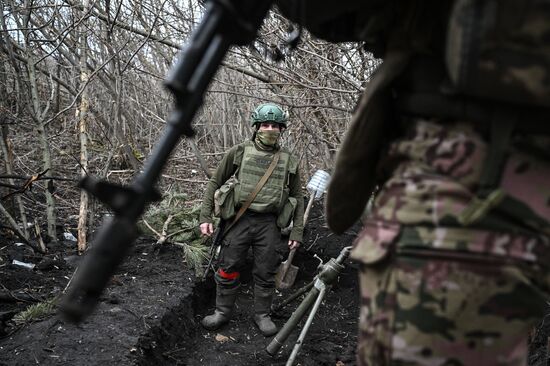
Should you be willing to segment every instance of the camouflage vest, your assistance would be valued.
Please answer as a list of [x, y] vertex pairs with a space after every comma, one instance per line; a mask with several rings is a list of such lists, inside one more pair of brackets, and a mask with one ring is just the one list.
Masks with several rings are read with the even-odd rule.
[[[287, 182], [289, 173], [296, 172], [296, 165], [289, 152], [283, 149], [280, 156], [277, 166], [250, 206], [251, 211], [263, 213], [279, 213], [284, 203], [287, 201], [289, 192]], [[235, 193], [236, 197], [235, 201], [237, 206], [241, 206], [246, 201], [269, 166], [273, 157], [273, 152], [257, 150], [252, 141], [248, 141], [243, 144], [244, 148], [242, 159], [239, 165], [237, 176], [239, 183]]]

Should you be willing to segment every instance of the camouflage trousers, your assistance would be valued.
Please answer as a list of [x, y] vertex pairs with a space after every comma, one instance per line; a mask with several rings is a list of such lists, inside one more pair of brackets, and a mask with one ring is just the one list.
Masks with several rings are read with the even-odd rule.
[[[464, 213], [474, 203], [479, 203], [476, 192], [488, 147], [483, 138], [468, 124], [439, 124], [423, 120], [416, 120], [410, 124], [410, 131], [405, 138], [392, 144], [388, 153], [390, 160], [399, 162], [376, 196], [370, 212], [364, 219], [364, 228], [355, 242], [351, 257], [361, 263], [360, 282], [362, 296], [358, 358], [358, 365], [485, 365], [527, 365], [528, 333], [544, 314], [550, 281], [550, 187], [550, 161], [543, 155], [550, 152], [550, 142], [544, 138], [514, 137], [502, 174], [499, 199], [474, 222], [464, 223]], [[537, 147], [541, 149], [522, 150], [521, 146]]]

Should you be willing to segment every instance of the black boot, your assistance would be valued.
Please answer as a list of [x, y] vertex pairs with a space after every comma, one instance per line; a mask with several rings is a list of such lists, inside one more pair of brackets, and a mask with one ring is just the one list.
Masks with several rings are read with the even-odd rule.
[[233, 314], [235, 302], [240, 286], [238, 286], [231, 288], [223, 288], [218, 285], [216, 289], [216, 307], [214, 314], [204, 317], [201, 323], [203, 327], [209, 330], [215, 330], [219, 328], [230, 320]]
[[267, 337], [271, 336], [277, 333], [278, 329], [271, 319], [269, 315], [270, 312], [274, 289], [268, 288], [264, 288], [259, 286], [255, 286], [254, 289], [254, 321], [257, 326], [262, 334]]

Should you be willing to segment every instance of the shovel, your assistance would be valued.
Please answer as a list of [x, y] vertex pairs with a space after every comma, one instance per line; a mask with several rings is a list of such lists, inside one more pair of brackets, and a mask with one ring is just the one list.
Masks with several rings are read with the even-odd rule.
[[[291, 264], [294, 257], [297, 248], [295, 248], [290, 251], [288, 258], [283, 262], [281, 264], [275, 278], [275, 282], [277, 289], [288, 289], [293, 285], [297, 275], [298, 271], [298, 267]], [[305, 225], [310, 211], [316, 194], [312, 194], [308, 202], [307, 207], [304, 214], [304, 227]]]

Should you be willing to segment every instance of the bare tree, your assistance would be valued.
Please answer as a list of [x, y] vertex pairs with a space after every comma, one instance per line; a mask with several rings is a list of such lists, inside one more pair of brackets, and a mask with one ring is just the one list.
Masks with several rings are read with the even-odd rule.
[[[138, 2], [119, 0], [106, 2], [63, 0], [6, 0], [2, 3], [0, 49], [1, 64], [0, 93], [5, 94], [1, 106], [11, 121], [9, 127], [3, 119], [2, 155], [6, 157], [0, 175], [30, 176], [46, 170], [54, 179], [35, 181], [36, 189], [21, 193], [12, 180], [0, 178], [0, 185], [18, 208], [18, 225], [25, 229], [28, 214], [45, 223], [50, 237], [55, 237], [56, 214], [63, 218], [62, 223], [68, 229], [77, 228], [80, 252], [86, 247], [86, 222], [93, 223], [95, 215], [90, 211], [88, 198], [71, 183], [86, 173], [124, 183], [137, 172], [152, 149], [165, 125], [173, 101], [161, 84], [179, 48], [200, 19], [203, 9], [200, 0], [145, 0]], [[301, 169], [306, 177], [318, 168], [330, 169], [355, 103], [371, 74], [380, 62], [355, 44], [327, 44], [304, 31], [298, 49], [292, 50], [285, 41], [289, 23], [274, 11], [267, 18], [256, 41], [251, 46], [232, 48], [214, 78], [204, 104], [194, 123], [197, 133], [194, 140], [186, 140], [173, 155], [160, 183], [161, 187], [190, 194], [190, 202], [196, 202], [211, 170], [227, 148], [251, 136], [250, 113], [258, 103], [270, 101], [278, 103], [290, 111], [291, 120], [283, 142], [301, 158]], [[71, 222], [68, 217], [79, 217], [78, 223]]]

